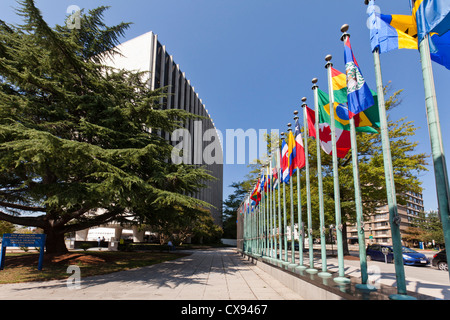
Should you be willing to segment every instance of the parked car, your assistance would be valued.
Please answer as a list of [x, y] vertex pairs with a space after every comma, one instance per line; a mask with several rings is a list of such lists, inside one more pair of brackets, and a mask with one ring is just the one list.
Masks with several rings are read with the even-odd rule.
[[446, 249], [442, 250], [433, 256], [432, 262], [432, 266], [437, 267], [439, 270], [448, 271], [448, 265], [446, 253]]
[[[392, 246], [383, 245], [377, 244], [372, 245], [368, 245], [366, 252], [367, 256], [367, 260], [387, 261], [389, 263], [394, 263], [394, 255]], [[402, 253], [403, 263], [406, 265], [420, 265], [425, 266], [429, 264], [430, 262], [428, 258], [425, 255], [414, 250], [403, 246], [402, 249]], [[386, 258], [384, 257], [386, 252]]]
[[[294, 244], [294, 250], [298, 251], [299, 249], [299, 244], [300, 243], [296, 242]], [[291, 242], [288, 242], [287, 245], [287, 249], [290, 250], [291, 250]]]

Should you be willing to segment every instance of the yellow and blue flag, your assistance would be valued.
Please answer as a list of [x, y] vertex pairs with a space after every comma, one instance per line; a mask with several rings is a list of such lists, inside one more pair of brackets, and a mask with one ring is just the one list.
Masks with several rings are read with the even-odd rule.
[[385, 15], [378, 12], [378, 7], [374, 5], [374, 1], [371, 0], [367, 12], [369, 16], [369, 20], [368, 20], [370, 32], [370, 36], [372, 52], [377, 48], [379, 49], [379, 53], [384, 53], [398, 49], [418, 49], [417, 41], [415, 37], [417, 37], [417, 29], [413, 17], [405, 15]]
[[[379, 9], [374, 5], [374, 1], [370, 0], [368, 9], [371, 45], [372, 51], [378, 48], [380, 53], [384, 53], [398, 49], [418, 49], [418, 27], [416, 24], [416, 20], [413, 15], [386, 15], [376, 11]], [[439, 34], [435, 32], [431, 32], [429, 36], [431, 59], [435, 62], [442, 65], [450, 70], [450, 32]]]

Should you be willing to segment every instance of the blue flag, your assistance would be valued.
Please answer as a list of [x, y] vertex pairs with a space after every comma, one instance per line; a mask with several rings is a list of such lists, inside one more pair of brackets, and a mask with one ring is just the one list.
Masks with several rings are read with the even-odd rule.
[[349, 37], [347, 37], [344, 43], [344, 57], [346, 73], [347, 87], [347, 92], [349, 115], [351, 117], [361, 112], [374, 105], [374, 100], [371, 92], [363, 76], [355, 58], [353, 54], [350, 42]]
[[437, 33], [441, 36], [450, 30], [450, 0], [412, 0], [412, 15], [415, 17], [417, 25], [419, 44], [425, 35], [431, 33]]
[[437, 34], [431, 34], [430, 41], [430, 45], [431, 59], [435, 62], [440, 64], [450, 70], [450, 31], [440, 36]]

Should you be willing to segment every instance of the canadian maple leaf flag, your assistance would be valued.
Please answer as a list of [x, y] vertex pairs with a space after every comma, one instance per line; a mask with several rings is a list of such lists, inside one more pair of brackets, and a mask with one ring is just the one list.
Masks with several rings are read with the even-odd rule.
[[[351, 147], [350, 132], [339, 128], [335, 128], [336, 143], [337, 153], [337, 157], [344, 158], [347, 154]], [[319, 123], [319, 130], [320, 144], [325, 153], [332, 155], [331, 131], [330, 124], [326, 123]], [[315, 111], [306, 106], [307, 110], [307, 118], [308, 122], [309, 136], [316, 138], [315, 123]]]

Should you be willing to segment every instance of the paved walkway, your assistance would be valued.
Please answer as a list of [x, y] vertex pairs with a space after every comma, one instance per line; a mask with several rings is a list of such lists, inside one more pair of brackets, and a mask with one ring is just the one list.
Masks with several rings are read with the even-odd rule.
[[232, 248], [193, 251], [192, 255], [155, 265], [106, 275], [83, 278], [81, 273], [80, 289], [68, 289], [67, 280], [40, 282], [34, 282], [0, 285], [0, 300], [41, 299], [63, 300], [76, 299], [92, 300], [113, 299], [126, 300], [130, 299], [137, 300], [243, 300], [303, 300], [301, 296], [283, 285], [274, 278], [246, 260]]

